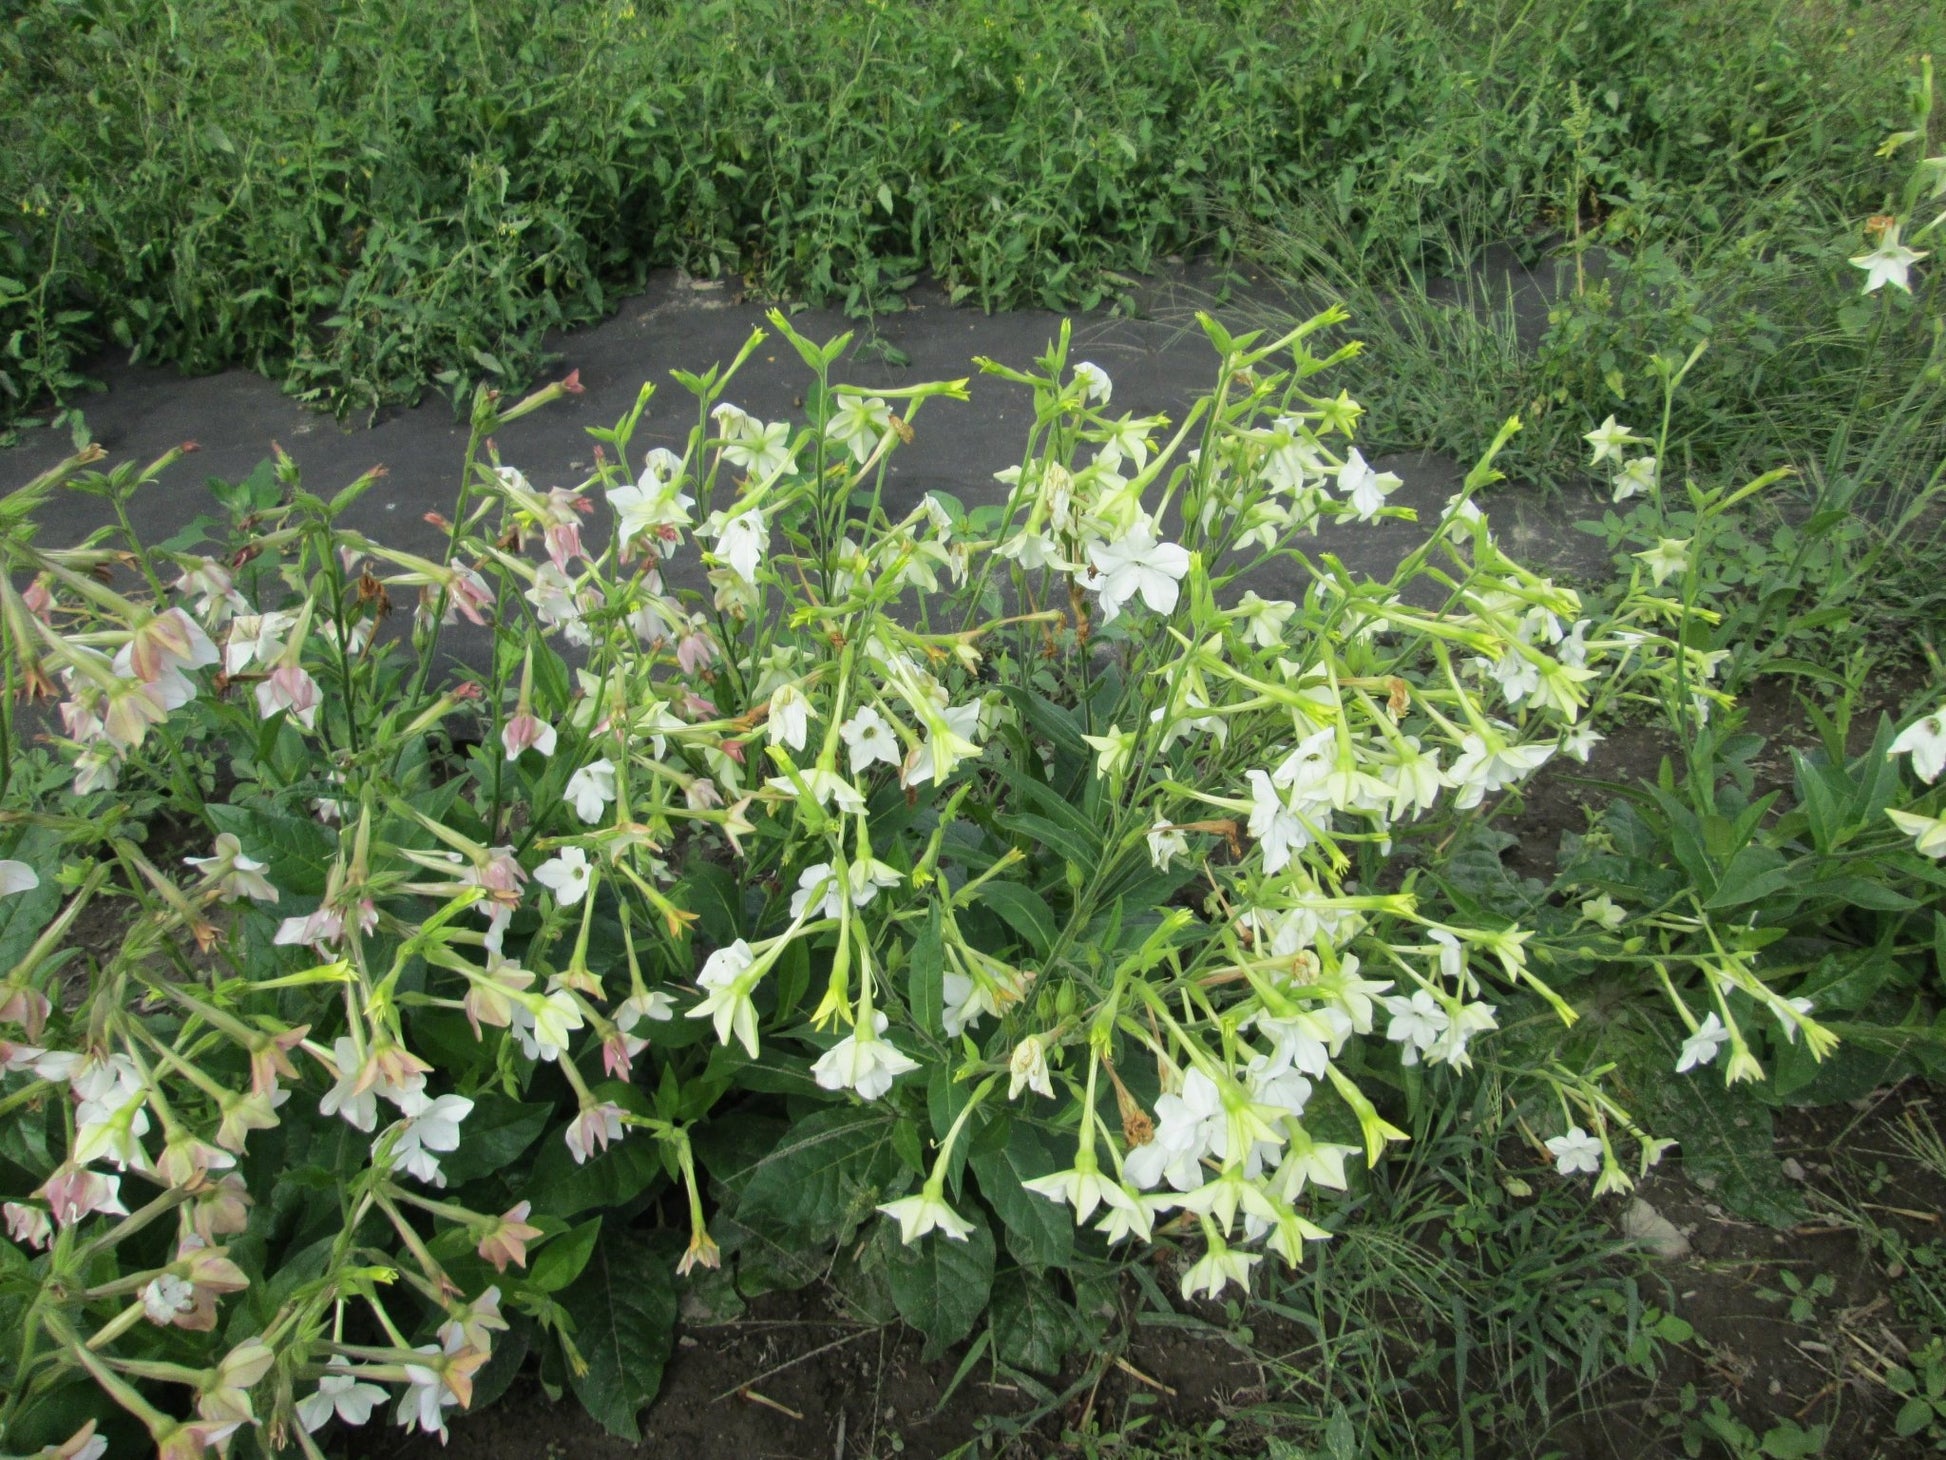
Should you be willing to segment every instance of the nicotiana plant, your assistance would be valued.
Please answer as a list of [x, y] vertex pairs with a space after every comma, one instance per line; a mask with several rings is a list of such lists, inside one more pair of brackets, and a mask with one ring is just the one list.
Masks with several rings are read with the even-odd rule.
[[[818, 346], [770, 316], [813, 373], [802, 423], [757, 421], [728, 400], [740, 364], [676, 380], [693, 401], [682, 452], [636, 444], [653, 389], [598, 444], [592, 476], [563, 488], [499, 458], [508, 427], [576, 386], [572, 378], [509, 406], [482, 391], [443, 548], [405, 553], [347, 523], [372, 475], [325, 500], [284, 460], [218, 492], [228, 540], [141, 544], [126, 504], [175, 459], [99, 471], [91, 450], [0, 500], [5, 684], [0, 809], [0, 1181], [12, 1243], [0, 1247], [0, 1312], [13, 1345], [0, 1446], [72, 1458], [143, 1430], [168, 1458], [242, 1445], [319, 1455], [326, 1427], [384, 1419], [443, 1435], [451, 1413], [497, 1395], [528, 1356], [619, 1433], [655, 1391], [680, 1278], [755, 1292], [819, 1251], [942, 1344], [966, 1336], [991, 1301], [1006, 1363], [1059, 1364], [1037, 1275], [1130, 1242], [1180, 1244], [1185, 1296], [1246, 1287], [1266, 1252], [1293, 1265], [1342, 1218], [1333, 1197], [1405, 1134], [1380, 1111], [1391, 1084], [1469, 1062], [1510, 999], [1572, 1022], [1504, 910], [1455, 921], [1416, 889], [1453, 816], [1489, 810], [1548, 760], [1597, 754], [1603, 713], [1708, 686], [1716, 662], [1671, 632], [1692, 610], [1656, 570], [1600, 615], [1504, 553], [1474, 496], [1495, 479], [1490, 452], [1384, 579], [1358, 575], [1314, 542], [1318, 530], [1414, 518], [1351, 442], [1360, 407], [1317, 387], [1325, 314], [1268, 342], [1202, 321], [1219, 357], [1215, 387], [1178, 421], [1111, 411], [1112, 382], [1060, 339], [1033, 368], [979, 367], [1034, 394], [1033, 426], [998, 507], [906, 496], [886, 468], [933, 400], [965, 399], [966, 380], [869, 391], [830, 380], [849, 337]], [[1561, 1166], [1623, 1189], [1661, 1150], [1593, 1080], [1547, 1070], [1577, 1123], [1554, 1147]], [[107, 526], [76, 548], [43, 546], [34, 515], [57, 489], [99, 497]], [[1810, 1009], [1770, 995], [1774, 1015], [1822, 1049]]]

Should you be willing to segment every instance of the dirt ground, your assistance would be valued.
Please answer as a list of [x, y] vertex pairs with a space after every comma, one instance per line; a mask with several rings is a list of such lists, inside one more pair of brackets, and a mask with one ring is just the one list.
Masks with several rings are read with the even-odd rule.
[[[1915, 1124], [1946, 1125], [1946, 1091], [1910, 1082], [1847, 1106], [1781, 1114], [1775, 1151], [1804, 1193], [1806, 1220], [1780, 1231], [1734, 1218], [1687, 1178], [1674, 1158], [1637, 1192], [1687, 1240], [1689, 1256], [1650, 1264], [1644, 1295], [1694, 1325], [1695, 1339], [1663, 1349], [1664, 1368], [1653, 1382], [1625, 1370], [1564, 1405], [1551, 1426], [1481, 1455], [1586, 1457], [1590, 1460], [1674, 1460], [1685, 1451], [1665, 1416], [1677, 1415], [1683, 1385], [1723, 1399], [1759, 1433], [1782, 1418], [1830, 1428], [1822, 1455], [1842, 1460], [1917, 1454], [1890, 1429], [1899, 1404], [1878, 1376], [1906, 1355], [1911, 1330], [1897, 1303], [1899, 1264], [1834, 1213], [1859, 1209], [1917, 1249], [1945, 1236], [1946, 1185], [1912, 1161], [1899, 1136]], [[762, 1297], [734, 1322], [685, 1321], [658, 1400], [643, 1416], [639, 1445], [607, 1437], [570, 1399], [554, 1404], [530, 1378], [478, 1417], [454, 1419], [450, 1444], [371, 1426], [339, 1453], [362, 1460], [618, 1460], [681, 1455], [759, 1460], [883, 1460], [889, 1456], [938, 1457], [978, 1437], [992, 1419], [1032, 1415], [1038, 1403], [979, 1364], [954, 1387], [963, 1348], [929, 1364], [910, 1329], [857, 1323], [816, 1290]], [[1154, 1413], [1194, 1426], [1228, 1417], [1236, 1456], [1261, 1454], [1250, 1412], [1281, 1397], [1274, 1372], [1261, 1357], [1280, 1348], [1277, 1321], [1252, 1314], [1254, 1347], [1221, 1334], [1222, 1313], [1207, 1311], [1212, 1327], [1134, 1326], [1117, 1358], [1073, 1365], [1056, 1386], [1074, 1396], [999, 1453], [1026, 1457], [1080, 1454], [1061, 1442], [1062, 1429], [1114, 1428], [1131, 1415]], [[1811, 1315], [1793, 1320], [1785, 1273], [1813, 1292]], [[1603, 1207], [1617, 1221], [1627, 1200], [1612, 1198]]]

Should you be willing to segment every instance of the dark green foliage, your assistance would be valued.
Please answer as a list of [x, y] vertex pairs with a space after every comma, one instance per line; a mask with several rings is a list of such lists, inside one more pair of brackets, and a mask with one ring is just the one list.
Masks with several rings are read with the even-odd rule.
[[[1414, 263], [1451, 264], [1462, 215], [1502, 238], [1563, 224], [1578, 189], [1643, 237], [1716, 231], [1735, 200], [1802, 172], [1812, 214], [1854, 214], [1876, 204], [1856, 146], [1892, 116], [1898, 77], [1867, 62], [1905, 37], [1881, 6], [1855, 41], [1844, 10], [1744, 0], [1680, 7], [1607, 0], [1450, 10], [1394, 0], [1351, 6], [1290, 5], [1283, 0], [1133, 0], [1107, 5], [994, 0], [930, 7], [857, 0], [541, 5], [531, 0], [442, 0], [375, 8], [330, 1], [31, 0], [0, 34], [0, 409], [12, 414], [80, 387], [75, 362], [108, 343], [197, 372], [240, 362], [280, 375], [297, 394], [341, 411], [414, 398], [434, 379], [460, 397], [478, 380], [513, 386], [535, 373], [547, 328], [596, 318], [655, 265], [744, 272], [765, 292], [885, 310], [922, 269], [978, 305], [1096, 305], [1166, 254], [1332, 224], [1355, 249]], [[1573, 81], [1594, 117], [1577, 143], [1563, 133]]]

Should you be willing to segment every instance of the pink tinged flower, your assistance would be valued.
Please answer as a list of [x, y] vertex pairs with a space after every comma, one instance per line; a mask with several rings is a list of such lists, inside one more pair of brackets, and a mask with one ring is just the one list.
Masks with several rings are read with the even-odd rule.
[[706, 632], [696, 632], [680, 637], [677, 647], [677, 658], [679, 666], [685, 674], [695, 675], [708, 667], [717, 657], [714, 643]]
[[216, 1135], [217, 1144], [232, 1152], [241, 1153], [245, 1150], [249, 1134], [254, 1131], [274, 1128], [280, 1123], [274, 1111], [288, 1100], [290, 1091], [279, 1088], [245, 1094], [226, 1094], [219, 1105], [221, 1116]]
[[531, 1211], [531, 1202], [523, 1201], [497, 1219], [496, 1223], [479, 1242], [476, 1250], [481, 1259], [492, 1263], [497, 1272], [504, 1273], [509, 1264], [524, 1268], [527, 1260], [526, 1244], [543, 1236], [542, 1230], [526, 1223]]
[[300, 665], [286, 664], [276, 667], [256, 689], [256, 697], [261, 719], [269, 719], [280, 711], [287, 712], [307, 729], [313, 729], [321, 695], [318, 685]]
[[556, 745], [557, 737], [555, 729], [529, 712], [521, 711], [510, 718], [503, 727], [501, 739], [509, 762], [516, 761], [525, 750], [533, 749], [543, 756], [552, 756]]
[[182, 608], [174, 608], [154, 617], [135, 631], [126, 648], [129, 668], [137, 679], [145, 683], [154, 681], [173, 669], [202, 667], [219, 663], [220, 656], [204, 630]]
[[101, 1460], [108, 1450], [107, 1439], [96, 1434], [96, 1421], [89, 1420], [63, 1443], [57, 1445], [49, 1444], [36, 1452], [32, 1460]]
[[188, 1281], [171, 1273], [166, 1272], [159, 1275], [141, 1290], [141, 1294], [146, 1317], [157, 1326], [169, 1326], [180, 1316], [189, 1314], [195, 1306], [195, 1289]]
[[216, 838], [213, 855], [205, 858], [190, 857], [184, 859], [185, 864], [197, 869], [213, 882], [221, 901], [231, 904], [242, 897], [273, 903], [279, 901], [280, 893], [262, 876], [268, 865], [243, 854], [239, 838], [229, 833], [222, 833]]
[[186, 595], [201, 595], [196, 611], [211, 628], [220, 627], [233, 612], [245, 609], [248, 605], [235, 589], [233, 576], [226, 567], [205, 556], [200, 558], [180, 575], [173, 585], [177, 591]]
[[89, 744], [103, 737], [106, 732], [104, 722], [92, 709], [76, 700], [63, 700], [58, 707], [58, 712], [68, 738], [84, 744]]
[[310, 1027], [303, 1025], [274, 1035], [264, 1034], [251, 1050], [252, 1091], [259, 1094], [278, 1089], [280, 1080], [297, 1081], [298, 1074], [288, 1057], [288, 1052], [302, 1042]]
[[159, 688], [161, 679], [150, 685], [125, 679], [109, 694], [102, 722], [104, 736], [120, 749], [131, 749], [143, 743], [149, 728], [164, 721], [168, 713], [167, 696]]
[[469, 977], [469, 989], [461, 1003], [477, 1039], [483, 1037], [482, 1025], [504, 1028], [512, 1027], [516, 996], [535, 982], [535, 974], [500, 956], [497, 950], [490, 950], [486, 972]]
[[195, 1191], [207, 1186], [209, 1173], [214, 1170], [227, 1170], [235, 1165], [234, 1155], [182, 1131], [167, 1141], [162, 1156], [156, 1163], [156, 1171], [171, 1187]]
[[58, 603], [45, 581], [36, 578], [21, 595], [23, 603], [32, 614], [43, 622], [51, 625], [53, 613], [59, 608]]
[[48, 1213], [39, 1208], [15, 1202], [6, 1202], [0, 1209], [5, 1219], [10, 1237], [18, 1244], [45, 1251], [51, 1239], [52, 1228]]
[[647, 1040], [616, 1029], [603, 1040], [601, 1050], [604, 1072], [612, 1078], [627, 1081], [632, 1078], [632, 1061], [648, 1044]]
[[219, 1236], [241, 1233], [247, 1229], [249, 1221], [249, 1208], [253, 1203], [240, 1176], [231, 1173], [197, 1191], [191, 1214], [191, 1223], [197, 1235], [207, 1243]]
[[584, 1108], [568, 1126], [565, 1133], [566, 1144], [577, 1164], [584, 1164], [590, 1155], [605, 1150], [611, 1142], [621, 1140], [625, 1134], [622, 1108], [610, 1102]]
[[[461, 1406], [461, 1398], [447, 1383], [439, 1369], [409, 1363], [404, 1369], [408, 1384], [396, 1411], [396, 1423], [410, 1432], [416, 1429], [428, 1434], [438, 1434], [443, 1444], [448, 1438], [444, 1410]], [[424, 1345], [414, 1351], [437, 1358], [443, 1353], [438, 1345]]]
[[28, 984], [0, 985], [0, 1024], [17, 1023], [23, 1027], [30, 1041], [39, 1039], [51, 1010], [51, 1001], [42, 993]]
[[151, 1432], [156, 1445], [155, 1460], [200, 1460], [213, 1450], [220, 1455], [227, 1451], [230, 1439], [241, 1426], [241, 1421], [213, 1421], [200, 1419], [186, 1422], [168, 1421]]
[[281, 637], [296, 625], [296, 615], [284, 612], [272, 612], [259, 615], [239, 615], [231, 624], [224, 657], [224, 672], [230, 675], [236, 675], [253, 663], [269, 663], [282, 654], [284, 647]]
[[59, 1169], [33, 1194], [47, 1201], [55, 1221], [64, 1227], [71, 1227], [94, 1213], [125, 1216], [129, 1213], [119, 1198], [119, 1176], [108, 1176], [71, 1163]]
[[449, 624], [453, 622], [456, 614], [465, 616], [474, 626], [485, 626], [494, 601], [492, 590], [481, 576], [473, 569], [461, 566], [453, 568], [451, 580], [447, 584], [447, 608], [443, 622]]

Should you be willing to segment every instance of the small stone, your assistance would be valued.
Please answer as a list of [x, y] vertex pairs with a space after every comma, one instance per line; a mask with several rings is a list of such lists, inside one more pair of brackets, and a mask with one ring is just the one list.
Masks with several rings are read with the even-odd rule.
[[1691, 1245], [1686, 1237], [1666, 1218], [1640, 1197], [1631, 1200], [1621, 1215], [1620, 1225], [1624, 1236], [1646, 1248], [1657, 1259], [1667, 1261], [1679, 1260], [1690, 1255]]
[[1808, 1178], [1804, 1167], [1794, 1158], [1786, 1156], [1781, 1163], [1782, 1174], [1788, 1179], [1797, 1182], [1803, 1182]]

